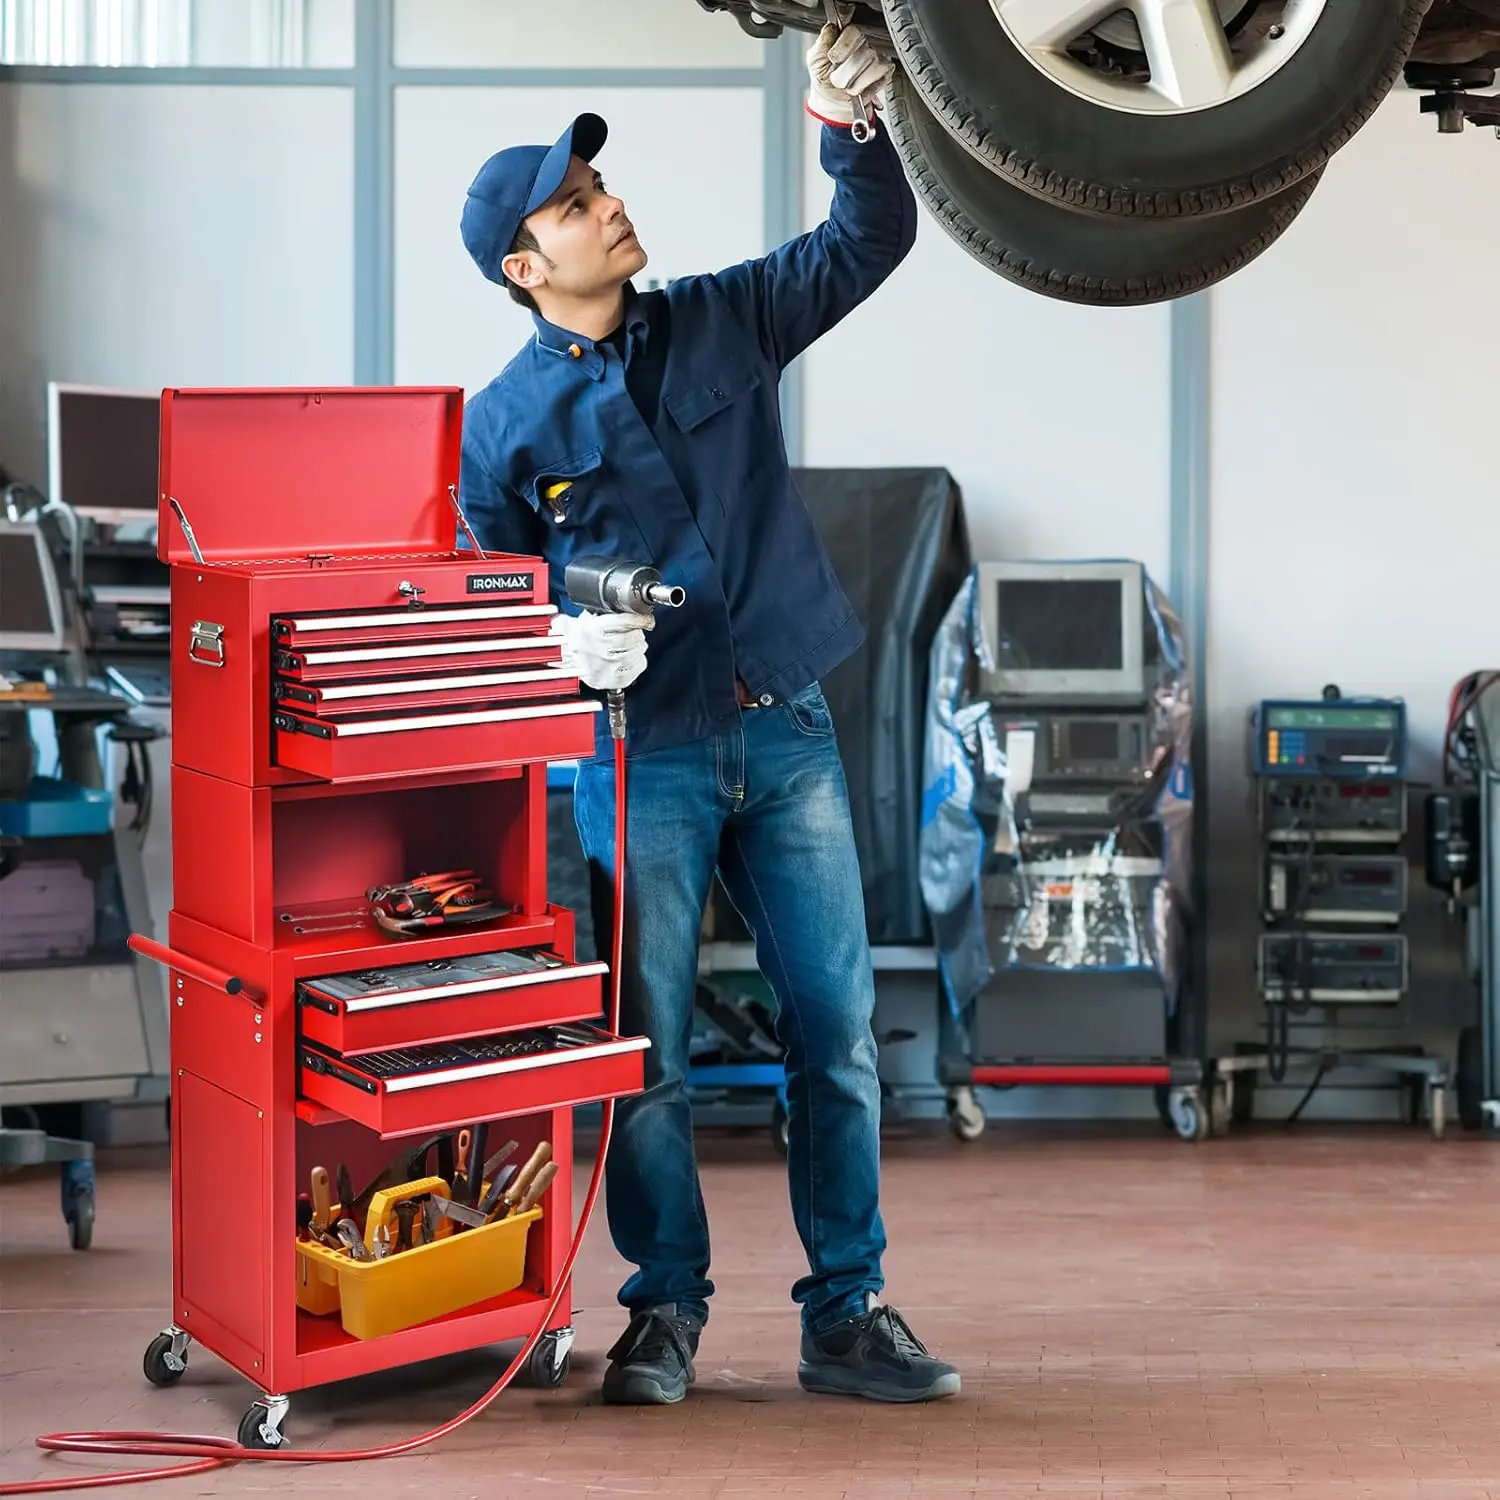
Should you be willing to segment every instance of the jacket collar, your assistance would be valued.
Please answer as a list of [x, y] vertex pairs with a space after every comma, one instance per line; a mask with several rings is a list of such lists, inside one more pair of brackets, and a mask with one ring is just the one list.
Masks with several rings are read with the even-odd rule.
[[[538, 346], [576, 365], [597, 382], [602, 377], [605, 362], [596, 341], [562, 328], [548, 321], [537, 311], [533, 315]], [[628, 281], [624, 289], [624, 311], [625, 325], [630, 337], [644, 336], [648, 323], [640, 295]]]

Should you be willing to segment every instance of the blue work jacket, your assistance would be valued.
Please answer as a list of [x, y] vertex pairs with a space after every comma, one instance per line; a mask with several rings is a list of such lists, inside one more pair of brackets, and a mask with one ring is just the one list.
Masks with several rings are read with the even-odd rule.
[[[846, 129], [823, 127], [820, 159], [836, 186], [827, 221], [762, 258], [641, 294], [627, 287], [625, 325], [607, 340], [592, 341], [537, 318], [535, 335], [498, 377], [465, 405], [460, 500], [483, 549], [543, 557], [557, 607], [577, 612], [562, 589], [568, 560], [591, 552], [652, 565], [687, 594], [683, 608], [658, 610], [645, 672], [627, 693], [629, 755], [705, 738], [734, 725], [741, 711], [736, 678], [766, 707], [811, 685], [857, 649], [865, 637], [790, 474], [777, 400], [780, 374], [796, 356], [876, 290], [910, 251], [916, 235], [916, 203], [885, 132], [861, 146]], [[600, 721], [598, 750], [606, 747], [608, 727]]]

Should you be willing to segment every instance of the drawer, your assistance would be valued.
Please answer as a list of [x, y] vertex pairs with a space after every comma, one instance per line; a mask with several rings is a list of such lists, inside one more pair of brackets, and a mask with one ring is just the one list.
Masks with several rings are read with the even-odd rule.
[[346, 682], [353, 678], [364, 680], [429, 675], [443, 671], [473, 672], [556, 665], [560, 660], [561, 642], [542, 636], [520, 634], [510, 639], [488, 635], [466, 640], [422, 640], [412, 643], [372, 647], [354, 646], [296, 652], [279, 650], [273, 653], [272, 666], [283, 678], [303, 683]]
[[602, 706], [595, 700], [572, 700], [563, 702], [445, 712], [381, 715], [350, 721], [325, 722], [282, 708], [273, 713], [273, 763], [333, 782], [409, 774], [439, 773], [593, 756], [595, 743], [594, 718]]
[[302, 1096], [370, 1129], [384, 1138], [454, 1129], [473, 1122], [528, 1114], [641, 1092], [643, 1085], [643, 1054], [649, 1043], [646, 1038], [621, 1038], [595, 1026], [573, 1025], [443, 1044], [345, 1057], [302, 1043], [299, 1047], [299, 1085]]
[[353, 973], [306, 980], [297, 985], [300, 1036], [320, 1049], [346, 1056], [599, 1018], [603, 1009], [602, 980], [609, 967], [601, 962], [571, 964], [544, 950], [524, 949], [481, 954], [433, 963], [380, 965]]
[[412, 608], [359, 610], [276, 617], [272, 623], [273, 640], [279, 648], [294, 652], [351, 644], [412, 643], [440, 637], [460, 637], [532, 632], [545, 635], [556, 610], [551, 604], [475, 605], [454, 604]]
[[579, 680], [555, 666], [538, 666], [530, 669], [415, 676], [371, 681], [340, 681], [323, 684], [276, 681], [275, 699], [296, 712], [324, 719], [374, 713], [415, 712], [527, 700], [578, 697]]
[[[143, 1002], [137, 992], [135, 967], [129, 962], [115, 965], [42, 967], [0, 972], [0, 1085], [41, 1084], [68, 1081], [108, 1080], [148, 1075], [150, 1066], [141, 1010]], [[91, 1097], [86, 1089], [79, 1097]]]

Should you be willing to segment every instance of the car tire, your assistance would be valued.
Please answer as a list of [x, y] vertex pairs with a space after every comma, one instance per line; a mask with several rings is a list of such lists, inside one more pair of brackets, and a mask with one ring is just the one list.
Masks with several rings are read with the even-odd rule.
[[952, 139], [908, 82], [898, 77], [889, 88], [886, 123], [915, 193], [948, 234], [977, 261], [1013, 283], [1059, 300], [1090, 305], [1145, 305], [1199, 292], [1248, 264], [1280, 237], [1305, 205], [1323, 172], [1320, 168], [1279, 196], [1223, 215], [1159, 220], [1113, 220], [1083, 213], [1035, 196], [989, 170]]
[[1105, 67], [1083, 93], [1064, 80], [1081, 80], [1044, 47], [1026, 52], [1002, 26], [989, 0], [886, 0], [887, 24], [903, 68], [936, 117], [977, 159], [1021, 188], [1076, 209], [1109, 217], [1167, 218], [1229, 212], [1282, 193], [1322, 166], [1361, 127], [1396, 83], [1432, 0], [1303, 0], [1322, 10], [1294, 34], [1296, 48], [1245, 91], [1212, 106], [1131, 110], [1120, 102], [1134, 96], [1118, 90]]

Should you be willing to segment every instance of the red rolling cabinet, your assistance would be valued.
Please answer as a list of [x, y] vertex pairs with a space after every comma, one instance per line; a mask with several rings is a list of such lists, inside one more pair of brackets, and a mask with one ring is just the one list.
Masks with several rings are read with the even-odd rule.
[[[283, 1442], [288, 1395], [312, 1385], [530, 1334], [571, 1242], [573, 1106], [640, 1091], [644, 1042], [604, 1031], [606, 965], [574, 963], [572, 914], [547, 903], [545, 767], [548, 760], [592, 755], [598, 707], [559, 666], [544, 563], [455, 550], [461, 391], [395, 388], [345, 390], [170, 390], [162, 398], [159, 554], [172, 566], [173, 907], [166, 946], [136, 937], [132, 945], [170, 968], [173, 1210], [173, 1322], [147, 1350], [146, 1375], [163, 1385], [183, 1374], [189, 1341], [201, 1343], [260, 1389], [239, 1434], [247, 1443]], [[512, 1139], [522, 1162], [545, 1140], [559, 1169], [529, 1222], [511, 1221], [521, 1284], [393, 1332], [349, 1332], [351, 1295], [333, 1275], [315, 1288], [297, 1212], [317, 1168], [345, 1168], [358, 1196], [402, 1152], [466, 1130], [495, 1146]], [[395, 938], [369, 917], [370, 889], [454, 868], [475, 870], [502, 909], [491, 921]], [[440, 1256], [487, 1226], [358, 1264], [389, 1324], [447, 1276]], [[532, 1377], [558, 1384], [566, 1375], [571, 1309], [565, 1296], [533, 1364]]]

